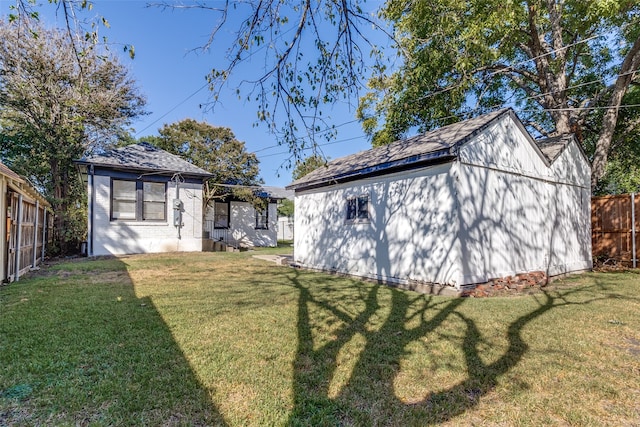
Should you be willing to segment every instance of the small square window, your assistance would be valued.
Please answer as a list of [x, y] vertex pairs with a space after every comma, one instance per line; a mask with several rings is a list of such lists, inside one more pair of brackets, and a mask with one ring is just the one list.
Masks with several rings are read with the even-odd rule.
[[362, 195], [360, 196], [347, 198], [346, 203], [346, 220], [352, 222], [364, 222], [370, 219], [369, 212], [369, 195]]

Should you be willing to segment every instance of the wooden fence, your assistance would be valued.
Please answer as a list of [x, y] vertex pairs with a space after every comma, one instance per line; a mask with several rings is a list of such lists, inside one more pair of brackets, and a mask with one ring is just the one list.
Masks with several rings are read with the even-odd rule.
[[43, 259], [45, 255], [45, 243], [50, 235], [51, 216], [47, 212], [46, 208], [36, 201], [27, 200], [20, 194], [13, 192], [8, 192], [7, 233], [8, 252], [7, 259], [7, 281], [17, 281], [21, 275], [38, 265]]
[[591, 204], [592, 226], [592, 245], [593, 257], [605, 262], [610, 260], [637, 268], [637, 252], [640, 245], [639, 235], [640, 231], [640, 195], [636, 194], [593, 197]]

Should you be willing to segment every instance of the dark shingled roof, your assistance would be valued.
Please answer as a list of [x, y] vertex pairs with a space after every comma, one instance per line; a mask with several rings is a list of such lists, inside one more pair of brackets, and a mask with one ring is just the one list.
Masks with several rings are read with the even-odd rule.
[[286, 190], [285, 188], [272, 186], [261, 186], [261, 190], [268, 195], [266, 196], [273, 199], [285, 199], [294, 200], [294, 191], [290, 190]]
[[541, 139], [535, 140], [536, 145], [540, 148], [540, 150], [551, 164], [555, 161], [555, 160], [574, 139], [573, 135], [569, 134], [567, 135], [563, 135]]
[[107, 151], [103, 153], [84, 157], [76, 162], [80, 164], [99, 166], [107, 168], [164, 172], [171, 173], [181, 173], [187, 175], [202, 177], [209, 177], [213, 175], [208, 172], [190, 163], [179, 157], [145, 142], [135, 144]]
[[325, 167], [321, 167], [309, 174], [293, 182], [285, 188], [294, 190], [319, 186], [331, 182], [336, 182], [368, 176], [384, 170], [390, 172], [399, 168], [409, 167], [448, 158], [454, 158], [457, 154], [457, 147], [474, 135], [482, 130], [499, 117], [505, 114], [516, 114], [510, 109], [503, 109], [446, 126], [406, 139], [397, 141], [385, 146], [375, 148], [350, 155], [328, 162]]

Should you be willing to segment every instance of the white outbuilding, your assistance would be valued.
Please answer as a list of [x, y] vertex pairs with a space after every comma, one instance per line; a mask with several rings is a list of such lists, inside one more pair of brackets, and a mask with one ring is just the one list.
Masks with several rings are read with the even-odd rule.
[[295, 190], [295, 217], [294, 262], [302, 267], [347, 274], [420, 290], [437, 292], [445, 290], [461, 292], [478, 284], [523, 273], [542, 272], [549, 277], [592, 268], [590, 220], [590, 165], [580, 146], [572, 135], [534, 141], [512, 109], [505, 109], [437, 129], [414, 137], [338, 159], [292, 183], [288, 188]]

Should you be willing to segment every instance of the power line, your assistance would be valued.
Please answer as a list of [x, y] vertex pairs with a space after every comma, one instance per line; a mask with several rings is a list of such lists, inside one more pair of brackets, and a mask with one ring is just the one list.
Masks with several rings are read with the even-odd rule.
[[[335, 144], [349, 141], [359, 139], [366, 138], [366, 135], [360, 135], [362, 136], [353, 137], [344, 139], [316, 145], [316, 147], [322, 147]], [[282, 152], [269, 154], [262, 156], [260, 156], [260, 158], [264, 158], [277, 156], [285, 154], [291, 154], [290, 150], [285, 152]], [[315, 147], [307, 147], [300, 150], [301, 151], [307, 151], [312, 149]]]
[[210, 84], [207, 82], [193, 93], [177, 104], [164, 114], [152, 122], [144, 128], [136, 133], [135, 137], [136, 137], [143, 132], [161, 120], [186, 102], [193, 97], [203, 89]]
[[[168, 115], [194, 96], [201, 91], [211, 83], [207, 82], [202, 86], [190, 95], [181, 101], [164, 114], [141, 130], [136, 133], [135, 137], [155, 124]], [[253, 51], [245, 58], [243, 60], [249, 59], [260, 51], [266, 48], [268, 44], [264, 44]], [[279, 39], [288, 33], [292, 31], [296, 27], [293, 27], [286, 31], [285, 31], [275, 38], [274, 41]]]
[[[537, 56], [523, 60], [513, 65], [508, 66], [503, 69], [491, 72], [487, 77], [488, 78], [523, 64], [551, 55], [597, 38], [604, 37], [606, 34], [597, 34], [584, 39], [583, 39], [565, 46], [558, 48]], [[458, 88], [464, 85], [460, 83], [458, 84], [442, 88], [417, 98], [412, 101], [420, 101]], [[632, 24], [631, 22], [620, 27], [621, 31], [625, 27]]]
[[[352, 120], [328, 127], [323, 130], [316, 132], [315, 135], [322, 135], [329, 132], [334, 129], [359, 121], [358, 119], [353, 119], [355, 120]], [[277, 144], [269, 146], [253, 151], [254, 154], [259, 152], [269, 150], [267, 149], [277, 148], [282, 146], [282, 144]], [[309, 137], [304, 136], [306, 137], [302, 137], [299, 139], [304, 139]]]
[[631, 108], [640, 108], [640, 104], [626, 104], [628, 105], [610, 106], [605, 106], [597, 107], [599, 106], [589, 107], [578, 107], [556, 108], [549, 108], [537, 110], [525, 109], [514, 110], [517, 111], [524, 112], [553, 111], [580, 111], [599, 110], [603, 110]]

